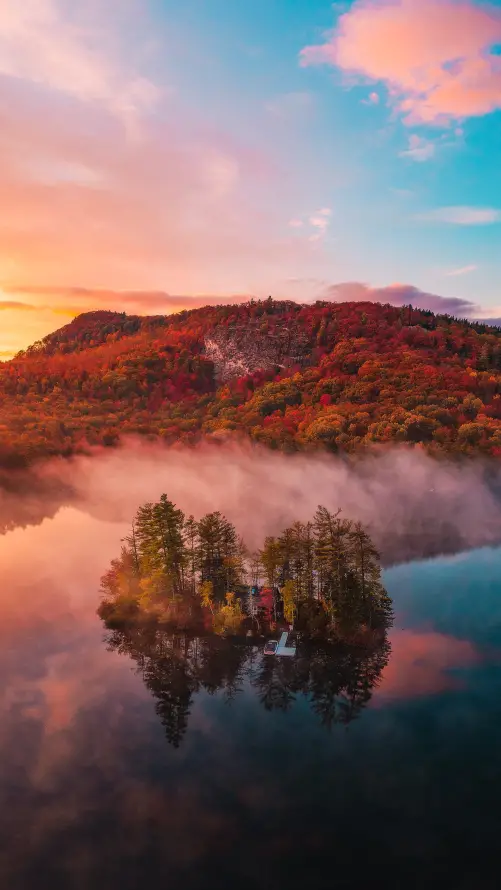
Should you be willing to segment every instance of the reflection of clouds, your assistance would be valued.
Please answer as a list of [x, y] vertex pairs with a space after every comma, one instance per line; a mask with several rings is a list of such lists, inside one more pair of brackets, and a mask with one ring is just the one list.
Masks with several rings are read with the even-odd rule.
[[[31, 631], [25, 626], [21, 635], [17, 635], [15, 626], [11, 628], [10, 647], [18, 648], [17, 658], [0, 658], [0, 676], [3, 684], [0, 699], [0, 711], [4, 728], [9, 720], [37, 738], [37, 752], [33, 752], [25, 766], [32, 787], [47, 785], [52, 773], [64, 770], [74, 757], [75, 731], [81, 716], [92, 710], [106, 711], [106, 720], [100, 728], [102, 738], [112, 729], [123, 708], [123, 695], [144, 698], [142, 686], [120, 657], [106, 651], [100, 643], [99, 630], [81, 626], [79, 616], [72, 621], [64, 623], [52, 634], [35, 619]], [[0, 728], [0, 747], [12, 740], [10, 733], [4, 734]], [[7, 758], [11, 752], [3, 750], [2, 756]]]
[[[142, 688], [119, 658], [109, 654], [94, 637], [81, 641], [76, 640], [77, 652], [66, 652], [47, 657], [45, 664], [46, 674], [34, 685], [43, 703], [41, 716], [40, 741], [37, 759], [33, 761], [30, 777], [32, 788], [50, 787], [54, 782], [54, 778], [63, 771], [70, 771], [75, 761], [75, 736], [82, 718], [91, 711], [106, 714], [106, 719], [99, 728], [102, 744], [112, 743], [112, 736], [123, 711], [124, 699], [144, 698]], [[94, 738], [89, 738], [88, 755], [101, 757]]]
[[[87, 887], [86, 876], [97, 875], [105, 853], [101, 844], [89, 844], [87, 835], [95, 819], [108, 818], [127, 829], [127, 810], [140, 795], [147, 796], [142, 782], [127, 779], [125, 761], [129, 752], [121, 737], [125, 712], [143, 708], [136, 734], [131, 726], [128, 736], [132, 747], [142, 747], [137, 738], [154, 716], [147, 693], [124, 659], [106, 651], [98, 623], [93, 627], [92, 609], [83, 610], [54, 578], [40, 586], [25, 587], [23, 601], [14, 608], [17, 591], [11, 584], [9, 623], [3, 623], [0, 653], [0, 758], [8, 767], [0, 787], [0, 832], [8, 841], [9, 857], [0, 864], [0, 883], [10, 887], [11, 876], [21, 877], [22, 886], [32, 886], [28, 877], [33, 864], [47, 856], [47, 885], [59, 886], [57, 880], [80, 880]], [[126, 841], [112, 844], [118, 855], [127, 855]], [[136, 814], [136, 828], [144, 818], [144, 809]], [[96, 602], [96, 585], [86, 592]], [[57, 847], [57, 863], [52, 862], [51, 851]]]
[[460, 681], [450, 672], [456, 669], [471, 667], [478, 663], [480, 659], [479, 653], [469, 641], [461, 640], [432, 631], [419, 633], [408, 630], [394, 631], [391, 637], [392, 654], [388, 664], [384, 670], [380, 688], [375, 693], [374, 700], [379, 703], [389, 699], [399, 699], [432, 694], [458, 687]]
[[[33, 603], [33, 597], [37, 597], [37, 609], [27, 609], [34, 614], [40, 614], [40, 608], [44, 599], [53, 607], [61, 601], [61, 594], [54, 591], [52, 587], [63, 592], [63, 598], [70, 595], [72, 611], [91, 597], [94, 603], [103, 567], [119, 548], [120, 539], [127, 526], [99, 520], [73, 508], [67, 507], [60, 510], [53, 520], [44, 520], [40, 525], [16, 529], [0, 537], [0, 563], [2, 570], [2, 585], [0, 591], [0, 608], [12, 614], [17, 613], [21, 621], [26, 613], [26, 603]], [[21, 597], [15, 592], [25, 584], [38, 587], [29, 595]], [[43, 590], [38, 583], [42, 578], [45, 584]]]
[[[0, 590], [0, 756], [4, 762], [17, 764], [19, 781], [23, 787], [47, 793], [57, 787], [63, 775], [73, 773], [80, 745], [77, 728], [84, 715], [94, 710], [105, 712], [106, 717], [99, 729], [99, 743], [105, 747], [123, 709], [123, 696], [133, 694], [145, 700], [142, 684], [133, 676], [124, 660], [106, 650], [101, 642], [102, 632], [95, 611], [98, 600], [99, 577], [104, 566], [117, 549], [122, 531], [121, 526], [96, 520], [74, 509], [62, 509], [52, 521], [44, 521], [40, 526], [17, 529], [0, 538], [0, 563], [2, 567], [2, 585]], [[95, 740], [91, 739], [85, 756], [93, 762]]]

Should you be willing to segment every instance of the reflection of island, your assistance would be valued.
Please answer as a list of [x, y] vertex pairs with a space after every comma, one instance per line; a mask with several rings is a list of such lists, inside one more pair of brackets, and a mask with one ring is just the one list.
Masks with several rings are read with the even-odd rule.
[[305, 696], [324, 727], [329, 728], [337, 723], [347, 724], [356, 718], [369, 701], [389, 660], [390, 646], [386, 640], [370, 653], [345, 647], [310, 643], [299, 644], [296, 659], [269, 658], [262, 654], [262, 646], [249, 638], [226, 638], [216, 634], [197, 636], [169, 632], [156, 625], [145, 625], [110, 631], [107, 640], [109, 648], [131, 657], [156, 701], [156, 710], [164, 727], [168, 741], [175, 747], [179, 746], [186, 732], [191, 708], [195, 698], [203, 690], [212, 695], [218, 693], [230, 701], [243, 692], [256, 694], [266, 710], [288, 710], [299, 696]]

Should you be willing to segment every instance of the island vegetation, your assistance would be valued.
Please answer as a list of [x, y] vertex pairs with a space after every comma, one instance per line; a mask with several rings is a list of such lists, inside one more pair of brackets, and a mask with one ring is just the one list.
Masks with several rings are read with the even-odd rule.
[[201, 629], [221, 635], [251, 635], [284, 626], [292, 627], [306, 637], [317, 637], [367, 645], [382, 640], [392, 619], [391, 601], [382, 583], [379, 555], [363, 526], [319, 505], [311, 522], [295, 522], [276, 537], [266, 537], [260, 550], [250, 552], [233, 524], [219, 512], [209, 513], [198, 520], [183, 513], [164, 493], [156, 503], [146, 503], [138, 509], [129, 534], [123, 541], [121, 552], [101, 579], [102, 599], [98, 612], [110, 627], [139, 622], [154, 622], [184, 630]]

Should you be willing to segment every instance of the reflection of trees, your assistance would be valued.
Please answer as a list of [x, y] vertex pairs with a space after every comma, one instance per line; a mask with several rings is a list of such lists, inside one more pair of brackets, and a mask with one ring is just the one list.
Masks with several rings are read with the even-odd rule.
[[198, 688], [196, 678], [191, 669], [193, 654], [190, 650], [190, 642], [187, 637], [167, 634], [142, 628], [126, 632], [113, 631], [108, 638], [108, 647], [130, 656], [135, 660], [146, 686], [152, 693], [156, 702], [156, 710], [165, 729], [167, 739], [174, 747], [178, 747], [186, 731], [193, 694]]
[[252, 680], [252, 685], [258, 693], [260, 701], [267, 710], [277, 710], [288, 711], [295, 700], [297, 690], [296, 673], [296, 660], [282, 659], [263, 656], [259, 667]]
[[237, 641], [214, 635], [196, 637], [167, 631], [152, 626], [111, 631], [106, 639], [109, 647], [132, 658], [147, 687], [155, 698], [157, 712], [165, 729], [168, 741], [175, 747], [179, 746], [186, 732], [193, 699], [202, 689], [212, 695], [220, 692], [229, 703], [242, 691], [246, 678], [266, 710], [289, 710], [299, 695], [305, 696], [324, 727], [331, 728], [335, 723], [346, 724], [357, 718], [370, 699], [390, 656], [390, 646], [387, 641], [370, 653], [324, 645], [299, 646], [297, 657], [291, 660], [264, 656], [251, 641]]
[[369, 653], [324, 646], [310, 646], [298, 649], [298, 658], [291, 660], [263, 657], [258, 671], [252, 681], [253, 687], [258, 691], [261, 702], [267, 710], [277, 709], [288, 710], [299, 694], [306, 696], [325, 727], [330, 728], [333, 723], [347, 723], [356, 718], [369, 701], [390, 656], [390, 644], [385, 642], [376, 650]]
[[334, 660], [324, 651], [317, 652], [311, 663], [310, 670], [309, 692], [313, 708], [320, 718], [323, 725], [329, 728], [335, 723], [347, 724], [356, 718], [371, 699], [373, 689], [377, 687], [383, 670], [388, 662], [390, 651], [390, 644], [385, 642], [375, 651], [361, 655], [352, 651], [347, 651]]
[[114, 630], [106, 637], [109, 648], [130, 656], [135, 662], [145, 684], [156, 700], [156, 710], [165, 728], [168, 741], [178, 747], [186, 731], [193, 697], [202, 688], [210, 694], [222, 691], [224, 697], [230, 702], [241, 691], [245, 673], [244, 666], [250, 657], [250, 646], [243, 644], [237, 645], [219, 636], [195, 637], [179, 633], [169, 633], [156, 627], [141, 627], [125, 630]]

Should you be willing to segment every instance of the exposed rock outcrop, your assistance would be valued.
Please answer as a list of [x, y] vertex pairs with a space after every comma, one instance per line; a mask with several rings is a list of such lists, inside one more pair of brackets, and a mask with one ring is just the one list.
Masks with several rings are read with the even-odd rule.
[[257, 370], [268, 370], [272, 368], [285, 368], [297, 365], [303, 367], [310, 362], [312, 354], [311, 344], [305, 331], [292, 321], [276, 327], [275, 332], [262, 331], [260, 321], [231, 328], [219, 327], [210, 332], [205, 338], [205, 355], [214, 363], [217, 381], [223, 382], [252, 373]]

